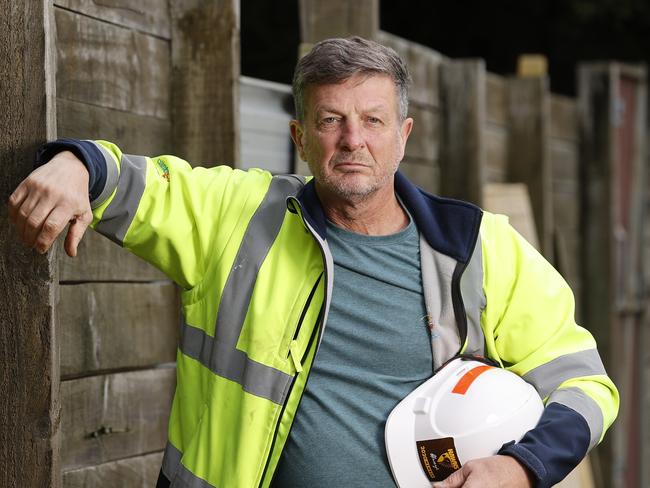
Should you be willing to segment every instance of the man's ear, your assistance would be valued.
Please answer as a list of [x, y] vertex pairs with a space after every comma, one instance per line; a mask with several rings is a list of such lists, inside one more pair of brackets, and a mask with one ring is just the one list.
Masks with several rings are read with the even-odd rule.
[[301, 124], [298, 120], [294, 119], [290, 121], [290, 134], [293, 141], [297, 149], [302, 160], [306, 161], [304, 152], [304, 148], [302, 139], [304, 132], [304, 130]]

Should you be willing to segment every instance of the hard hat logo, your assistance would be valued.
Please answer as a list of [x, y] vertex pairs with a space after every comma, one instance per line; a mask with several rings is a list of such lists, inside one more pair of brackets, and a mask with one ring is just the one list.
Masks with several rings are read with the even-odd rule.
[[425, 440], [416, 442], [421, 465], [430, 482], [444, 480], [452, 473], [461, 467], [456, 452], [453, 438], [448, 437], [444, 438]]

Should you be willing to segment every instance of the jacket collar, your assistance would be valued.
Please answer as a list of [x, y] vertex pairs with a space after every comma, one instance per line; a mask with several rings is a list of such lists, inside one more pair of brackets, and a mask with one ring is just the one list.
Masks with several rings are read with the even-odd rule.
[[[481, 209], [471, 203], [431, 195], [409, 181], [400, 171], [395, 174], [395, 190], [411, 213], [420, 232], [432, 248], [461, 262], [468, 263], [478, 237], [482, 215]], [[311, 179], [303, 188], [297, 197], [302, 207], [304, 217], [316, 231], [322, 239], [326, 239], [326, 220], [321, 203], [315, 191], [314, 179]]]

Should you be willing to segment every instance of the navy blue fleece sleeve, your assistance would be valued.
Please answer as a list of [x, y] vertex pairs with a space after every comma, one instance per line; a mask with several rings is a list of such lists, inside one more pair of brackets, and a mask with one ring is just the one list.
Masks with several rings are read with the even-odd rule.
[[517, 443], [511, 442], [506, 444], [500, 449], [499, 454], [510, 455], [518, 460], [532, 472], [537, 481], [536, 488], [543, 488], [550, 487], [559, 482], [577, 466], [587, 453], [590, 441], [590, 430], [585, 419], [574, 410], [559, 403], [551, 403], [545, 409], [537, 426], [525, 434], [523, 438]]
[[45, 144], [39, 148], [36, 159], [36, 165], [37, 167], [47, 163], [58, 153], [68, 150], [74, 153], [86, 167], [89, 173], [89, 193], [91, 202], [97, 198], [106, 184], [107, 172], [104, 162], [104, 158], [97, 146], [89, 141], [63, 138]]

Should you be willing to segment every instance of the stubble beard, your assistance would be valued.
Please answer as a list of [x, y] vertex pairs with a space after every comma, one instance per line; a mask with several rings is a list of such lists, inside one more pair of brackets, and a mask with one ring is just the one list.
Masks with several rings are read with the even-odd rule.
[[[397, 171], [400, 161], [396, 159], [387, 170], [378, 175], [373, 173], [372, 175], [365, 177], [363, 181], [350, 181], [355, 176], [343, 174], [335, 175], [331, 173], [327, 174], [323, 172], [315, 165], [309, 164], [310, 169], [315, 178], [317, 184], [329, 193], [346, 200], [357, 201], [363, 201], [367, 199], [380, 189], [389, 183]], [[353, 161], [368, 165], [370, 167], [376, 166], [376, 162], [358, 158], [352, 158]], [[344, 160], [350, 160], [349, 156], [345, 155], [337, 158], [332, 161], [332, 167], [337, 163], [337, 159]]]

